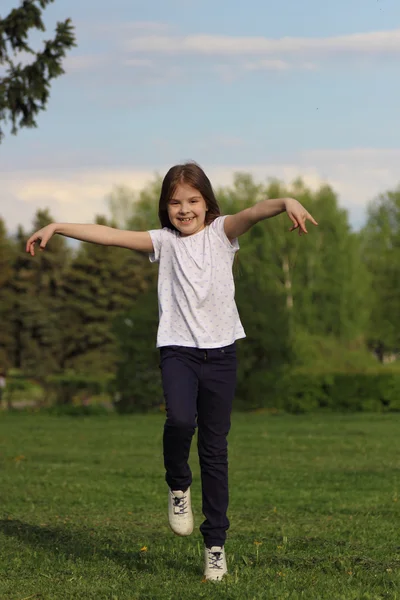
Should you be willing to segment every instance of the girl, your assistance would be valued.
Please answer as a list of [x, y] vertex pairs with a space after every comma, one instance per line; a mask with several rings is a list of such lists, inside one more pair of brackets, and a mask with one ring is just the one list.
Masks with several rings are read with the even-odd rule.
[[318, 224], [302, 205], [292, 198], [266, 199], [234, 215], [222, 216], [210, 182], [203, 170], [195, 162], [171, 167], [163, 182], [159, 204], [160, 229], [141, 232], [124, 231], [100, 225], [50, 224], [32, 235], [27, 242], [26, 250], [33, 256], [36, 242], [40, 239], [40, 249], [44, 249], [51, 236], [56, 233], [83, 241], [126, 248], [148, 253], [151, 262], [159, 262], [158, 290], [159, 308], [159, 325], [157, 339], [166, 409], [163, 443], [164, 461], [168, 487], [168, 511], [170, 527], [176, 535], [188, 536], [193, 529], [190, 489], [192, 476], [188, 460], [193, 433], [198, 426], [198, 447], [202, 488], [202, 508], [205, 519], [200, 529], [204, 539], [205, 557], [205, 578], [216, 581], [221, 579], [227, 571], [224, 545], [229, 524], [227, 516], [228, 490], [227, 439], [236, 380], [236, 340], [245, 336], [235, 303], [232, 264], [239, 245], [237, 239], [260, 221], [286, 211], [293, 224], [290, 231], [298, 229], [299, 234], [307, 233], [305, 220]]

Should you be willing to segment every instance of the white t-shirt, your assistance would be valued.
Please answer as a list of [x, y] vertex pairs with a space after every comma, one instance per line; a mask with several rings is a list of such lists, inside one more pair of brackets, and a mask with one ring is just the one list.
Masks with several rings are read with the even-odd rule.
[[176, 345], [209, 349], [230, 345], [236, 340], [246, 336], [241, 323], [235, 301], [235, 289], [232, 271], [234, 256], [239, 247], [238, 240], [230, 242], [224, 231], [224, 221], [226, 217], [218, 217], [208, 226], [196, 234], [182, 237], [179, 232], [167, 228], [149, 231], [155, 251], [149, 257], [151, 262], [159, 262], [158, 287], [159, 315], [159, 325], [157, 339], [157, 347]]

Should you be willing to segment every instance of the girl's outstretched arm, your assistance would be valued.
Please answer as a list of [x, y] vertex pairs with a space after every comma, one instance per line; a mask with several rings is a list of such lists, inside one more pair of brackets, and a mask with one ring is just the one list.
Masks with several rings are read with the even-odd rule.
[[298, 229], [300, 235], [303, 233], [308, 233], [306, 227], [306, 220], [310, 220], [314, 225], [318, 224], [308, 211], [296, 200], [292, 198], [282, 198], [280, 199], [268, 199], [260, 201], [253, 206], [235, 214], [227, 216], [224, 222], [224, 227], [225, 233], [230, 240], [234, 239], [245, 233], [258, 222], [277, 215], [286, 211], [293, 224], [289, 231]]
[[57, 233], [61, 235], [82, 241], [90, 242], [102, 245], [123, 247], [124, 248], [150, 253], [154, 250], [149, 232], [141, 232], [121, 230], [106, 226], [97, 224], [68, 224], [52, 223], [34, 233], [28, 240], [26, 246], [26, 251], [34, 257], [35, 243], [40, 240], [40, 249], [43, 250], [52, 236]]

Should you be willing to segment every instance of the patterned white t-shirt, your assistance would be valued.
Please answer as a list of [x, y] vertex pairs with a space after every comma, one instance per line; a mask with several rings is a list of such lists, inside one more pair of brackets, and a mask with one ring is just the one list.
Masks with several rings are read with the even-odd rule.
[[158, 287], [159, 315], [159, 325], [157, 339], [157, 347], [176, 345], [209, 349], [231, 345], [235, 340], [245, 337], [235, 301], [235, 289], [232, 271], [234, 256], [239, 247], [238, 240], [230, 242], [224, 231], [224, 221], [226, 217], [219, 217], [195, 235], [181, 236], [179, 232], [167, 228], [149, 231], [155, 251], [149, 257], [151, 262], [159, 262]]

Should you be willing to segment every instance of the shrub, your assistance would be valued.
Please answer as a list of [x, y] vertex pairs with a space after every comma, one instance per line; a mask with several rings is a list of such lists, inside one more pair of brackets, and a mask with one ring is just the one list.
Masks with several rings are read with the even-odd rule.
[[305, 374], [293, 372], [294, 373], [286, 372], [284, 376], [277, 381], [276, 391], [278, 407], [283, 409], [288, 412], [296, 414], [308, 412], [315, 410], [319, 408], [329, 406], [329, 394], [331, 383], [331, 377], [318, 375], [312, 376]]
[[249, 410], [264, 408], [282, 410], [290, 413], [299, 414], [321, 409], [329, 409], [335, 411], [367, 412], [400, 411], [400, 373], [384, 371], [364, 373], [334, 373], [318, 374], [293, 371], [289, 370], [265, 374], [259, 371], [254, 374], [248, 384], [248, 393], [245, 398], [240, 398], [236, 404], [238, 408]]
[[46, 380], [47, 399], [53, 400], [55, 404], [63, 406], [72, 404], [74, 399], [78, 394], [83, 398], [90, 398], [91, 396], [109, 392], [112, 385], [112, 376], [107, 376], [97, 377], [90, 375], [71, 373], [65, 373], [63, 374], [48, 376]]

